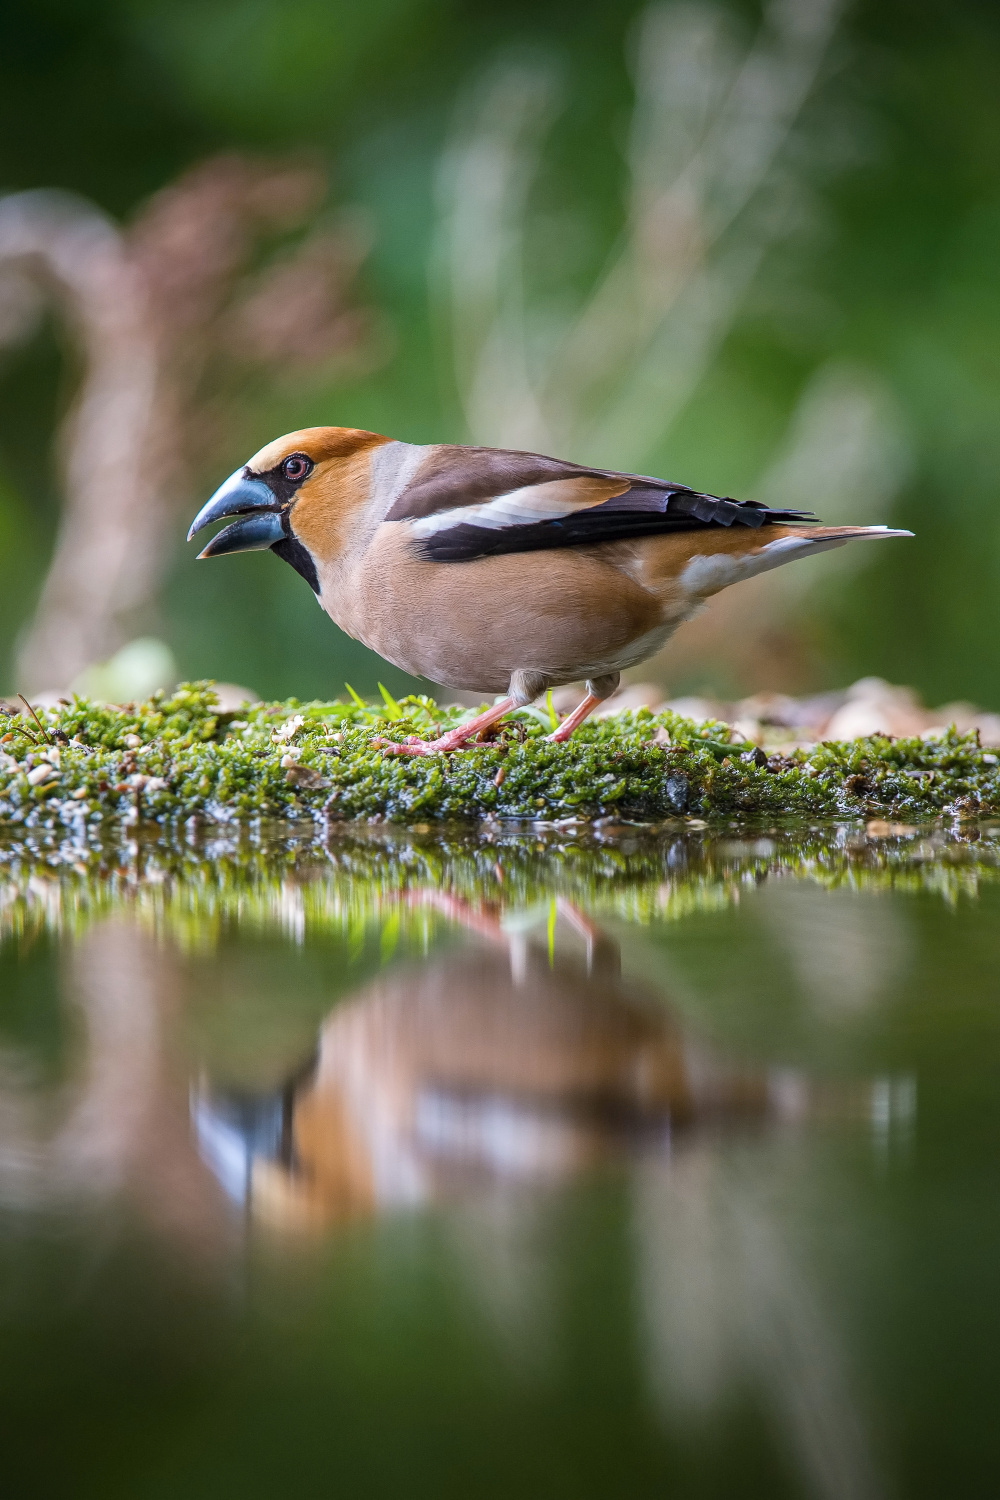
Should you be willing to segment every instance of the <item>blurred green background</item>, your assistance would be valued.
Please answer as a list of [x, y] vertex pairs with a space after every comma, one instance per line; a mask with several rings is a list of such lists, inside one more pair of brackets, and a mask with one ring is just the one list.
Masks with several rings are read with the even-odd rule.
[[[166, 285], [148, 200], [222, 152], [299, 163], [326, 182], [326, 198], [252, 233], [232, 264], [196, 374], [187, 369], [183, 336], [170, 347], [171, 390], [185, 413], [163, 429], [184, 453], [166, 488], [157, 577], [102, 625], [107, 654], [136, 635], [164, 640], [181, 674], [237, 681], [268, 695], [331, 696], [347, 676], [361, 691], [406, 680], [335, 631], [293, 571], [260, 553], [195, 567], [186, 522], [217, 482], [278, 432], [323, 422], [372, 428], [412, 441], [497, 441], [674, 477], [716, 492], [813, 504], [828, 517], [912, 527], [917, 540], [868, 548], [852, 568], [819, 567], [746, 626], [738, 655], [720, 632], [699, 651], [668, 653], [650, 669], [674, 690], [829, 687], [872, 672], [915, 685], [930, 703], [963, 697], [1000, 708], [1000, 506], [1000, 9], [989, 0], [867, 0], [844, 9], [800, 0], [764, 12], [754, 4], [644, 6], [600, 0], [367, 0], [9, 0], [0, 10], [0, 190], [67, 189], [109, 215], [126, 238], [144, 223], [146, 261]], [[27, 680], [16, 664], [56, 541], [66, 490], [58, 431], [89, 375], [72, 301], [42, 288], [33, 301], [0, 262], [0, 690], [66, 685]], [[281, 272], [302, 257], [336, 280], [341, 321], [307, 350], [316, 283]]]

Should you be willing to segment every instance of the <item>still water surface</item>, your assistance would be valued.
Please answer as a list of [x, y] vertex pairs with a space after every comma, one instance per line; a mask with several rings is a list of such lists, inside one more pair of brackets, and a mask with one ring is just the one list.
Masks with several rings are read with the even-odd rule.
[[887, 1497], [997, 1494], [1000, 1486], [1000, 826], [869, 836], [857, 828], [732, 838], [702, 830], [552, 829], [475, 840], [375, 832], [311, 846], [242, 835], [86, 850], [0, 846], [0, 1427], [7, 1494], [80, 1497], [465, 1496]]

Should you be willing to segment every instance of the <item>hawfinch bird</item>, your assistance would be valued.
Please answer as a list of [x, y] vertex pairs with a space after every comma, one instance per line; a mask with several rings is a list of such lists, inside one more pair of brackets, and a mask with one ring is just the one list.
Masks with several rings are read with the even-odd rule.
[[352, 428], [321, 427], [297, 431], [268, 444], [219, 488], [193, 521], [188, 539], [213, 522], [237, 516], [198, 554], [202, 558], [270, 548], [302, 574], [335, 624], [403, 670], [451, 687], [504, 696], [484, 713], [433, 742], [411, 739], [386, 751], [414, 755], [459, 749], [510, 711], [555, 686], [586, 679], [587, 695], [551, 736], [561, 743], [618, 686], [620, 672], [649, 658], [712, 595], [730, 584], [856, 538], [912, 535], [880, 526], [819, 527], [811, 514], [705, 494], [662, 479], [594, 469], [528, 452], [442, 444], [419, 446]]

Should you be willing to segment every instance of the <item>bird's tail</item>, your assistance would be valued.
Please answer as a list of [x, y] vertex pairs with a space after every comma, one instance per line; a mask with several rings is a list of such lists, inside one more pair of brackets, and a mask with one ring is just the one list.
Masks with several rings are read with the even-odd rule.
[[751, 577], [787, 563], [842, 546], [853, 539], [865, 539], [913, 536], [912, 532], [880, 526], [822, 526], [813, 524], [770, 526], [767, 531], [778, 533], [773, 539], [760, 545], [763, 529], [750, 533], [757, 544], [749, 554], [744, 556], [734, 576], [725, 577], [722, 581], [712, 578], [712, 586], [702, 591], [706, 593], [714, 592], [739, 576]]
[[862, 526], [831, 526], [810, 525], [781, 527], [783, 534], [802, 538], [807, 541], [844, 541], [854, 539], [897, 537], [911, 537], [915, 534], [906, 529], [894, 529], [884, 525]]

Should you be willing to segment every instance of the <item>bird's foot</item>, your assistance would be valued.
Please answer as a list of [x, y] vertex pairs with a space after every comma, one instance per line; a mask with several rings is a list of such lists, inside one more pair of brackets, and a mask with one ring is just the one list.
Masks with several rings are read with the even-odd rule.
[[377, 738], [372, 742], [374, 746], [381, 747], [384, 756], [395, 755], [423, 756], [445, 753], [466, 748], [471, 738], [467, 732], [465, 726], [461, 726], [461, 732], [453, 731], [435, 740], [429, 741], [422, 740], [417, 736], [411, 736], [399, 743]]
[[497, 722], [517, 704], [509, 696], [470, 721], [463, 723], [439, 738], [429, 741], [422, 740], [417, 736], [411, 736], [400, 743], [377, 739], [372, 742], [374, 746], [381, 746], [384, 755], [404, 755], [419, 756], [446, 753], [466, 748], [477, 737]]

